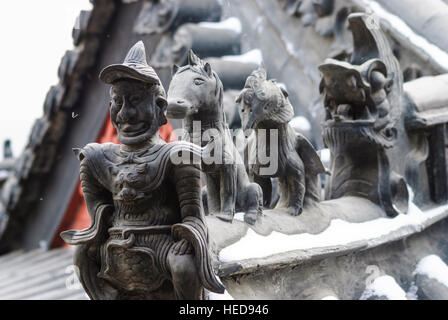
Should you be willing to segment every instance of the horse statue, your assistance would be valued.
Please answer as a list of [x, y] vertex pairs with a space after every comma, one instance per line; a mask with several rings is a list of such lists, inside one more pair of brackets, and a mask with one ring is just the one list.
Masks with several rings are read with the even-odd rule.
[[[245, 212], [244, 221], [250, 224], [254, 224], [258, 216], [262, 214], [263, 196], [261, 187], [257, 184], [250, 181], [239, 153], [234, 143], [227, 124], [223, 107], [223, 85], [217, 74], [211, 68], [210, 64], [203, 61], [190, 50], [188, 58], [188, 64], [182, 67], [173, 66], [173, 75], [168, 92], [168, 99], [167, 116], [171, 118], [183, 119], [183, 124], [186, 134], [183, 139], [193, 138], [192, 142], [199, 145], [205, 149], [212, 148], [209, 156], [202, 156], [202, 168], [206, 177], [207, 199], [208, 214], [215, 215], [220, 219], [229, 222], [233, 221], [235, 210]], [[200, 132], [195, 131], [195, 123], [200, 123]]]

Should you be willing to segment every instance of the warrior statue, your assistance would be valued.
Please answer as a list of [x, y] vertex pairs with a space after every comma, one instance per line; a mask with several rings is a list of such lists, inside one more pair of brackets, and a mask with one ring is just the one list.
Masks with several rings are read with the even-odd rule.
[[91, 218], [91, 227], [80, 231], [65, 231], [60, 235], [68, 244], [77, 245], [74, 262], [79, 269], [79, 278], [90, 299], [205, 299], [205, 290], [222, 293], [225, 289], [213, 272], [208, 246], [208, 231], [204, 217], [201, 200], [200, 163], [175, 163], [173, 156], [181, 153], [200, 156], [201, 149], [187, 142], [177, 142], [167, 143], [161, 139], [158, 133], [159, 128], [166, 123], [165, 112], [167, 104], [165, 92], [156, 72], [147, 64], [144, 45], [140, 40], [128, 53], [123, 63], [108, 66], [100, 73], [100, 80], [112, 86], [110, 92], [111, 99], [110, 108], [111, 121], [118, 133], [120, 145], [110, 143], [100, 144], [92, 143], [75, 151], [80, 161], [80, 177], [87, 208]]

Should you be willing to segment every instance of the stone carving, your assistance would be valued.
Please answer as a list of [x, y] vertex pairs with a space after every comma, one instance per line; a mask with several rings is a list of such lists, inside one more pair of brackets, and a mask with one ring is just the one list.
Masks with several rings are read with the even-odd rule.
[[330, 148], [332, 161], [332, 173], [326, 192], [326, 199], [332, 199], [350, 195], [364, 197], [382, 206], [388, 215], [393, 216], [407, 210], [408, 196], [406, 184], [403, 178], [391, 168], [391, 159], [387, 151], [395, 145], [398, 123], [402, 113], [402, 80], [399, 66], [384, 35], [378, 27], [369, 25], [367, 14], [355, 13], [348, 16], [354, 40], [354, 50], [350, 62], [328, 59], [319, 68], [322, 74], [320, 90], [324, 95], [324, 101], [326, 116], [323, 126], [323, 142]]
[[304, 26], [313, 26], [318, 33], [323, 36], [330, 36], [334, 34], [335, 12], [338, 8], [338, 4], [333, 0], [279, 0], [283, 2], [283, 7], [290, 15], [299, 17]]
[[445, 203], [448, 199], [448, 172], [446, 147], [447, 143], [447, 133], [446, 124], [448, 120], [448, 108], [445, 102], [448, 98], [448, 74], [422, 77], [405, 83], [404, 88], [406, 107], [406, 112], [404, 122], [412, 150], [407, 157], [405, 175], [407, 182], [414, 191], [413, 202], [419, 205], [426, 205], [431, 202], [438, 203]]
[[348, 61], [353, 51], [350, 36], [351, 38], [351, 33], [349, 29], [348, 20], [348, 16], [355, 10], [351, 7], [343, 7], [337, 11], [334, 16], [334, 22], [333, 31], [334, 41], [332, 45], [332, 51], [329, 56], [335, 59]]
[[312, 145], [304, 136], [295, 132], [288, 122], [294, 117], [293, 107], [289, 101], [287, 92], [273, 80], [267, 80], [265, 70], [261, 68], [252, 73], [247, 79], [245, 86], [236, 101], [239, 105], [239, 110], [244, 130], [255, 129], [258, 139], [260, 129], [266, 130], [266, 135], [269, 140], [271, 129], [278, 133], [278, 149], [277, 158], [278, 168], [271, 174], [262, 175], [262, 169], [265, 164], [261, 163], [256, 155], [260, 146], [266, 148], [266, 154], [276, 153], [271, 147], [270, 141], [266, 141], [265, 146], [257, 142], [257, 147], [249, 151], [249, 159], [250, 173], [254, 175], [254, 179], [263, 187], [263, 194], [265, 198], [265, 204], [269, 205], [271, 201], [270, 197], [272, 188], [271, 178], [278, 178], [280, 198], [276, 208], [283, 209], [292, 215], [299, 215], [302, 211], [304, 206], [319, 201], [321, 192], [318, 174], [327, 172]]
[[222, 28], [212, 28], [207, 26], [203, 26], [199, 24], [188, 23], [181, 26], [175, 31], [172, 37], [165, 37], [158, 45], [151, 63], [156, 67], [171, 67], [172, 64], [184, 65], [188, 59], [189, 51], [192, 50], [201, 56], [212, 57], [218, 57], [228, 55], [235, 55], [241, 53], [241, 34], [233, 30]]
[[251, 62], [244, 62], [227, 60], [220, 58], [208, 58], [203, 59], [210, 64], [215, 72], [218, 74], [223, 84], [225, 90], [232, 90], [232, 89], [240, 91], [244, 86], [246, 78], [250, 75], [252, 71], [256, 70], [258, 68], [258, 64]]
[[[262, 206], [262, 192], [260, 187], [255, 183], [250, 182], [239, 154], [233, 142], [225, 117], [223, 106], [223, 86], [217, 74], [211, 68], [210, 64], [200, 59], [190, 50], [187, 65], [179, 68], [175, 66], [174, 72], [168, 92], [168, 100], [167, 117], [183, 119], [184, 128], [189, 137], [193, 139], [194, 143], [204, 146], [210, 143], [215, 146], [213, 158], [217, 161], [207, 161], [207, 165], [203, 160], [203, 170], [206, 174], [207, 186], [207, 206], [210, 213], [225, 221], [232, 221], [235, 210], [245, 212], [244, 220], [250, 224], [255, 223], [257, 216], [261, 214]], [[200, 126], [200, 132], [194, 132], [194, 124], [196, 120]], [[193, 136], [199, 133], [202, 137]]]
[[204, 289], [222, 293], [225, 289], [213, 272], [208, 246], [208, 232], [201, 205], [200, 166], [196, 164], [174, 164], [171, 157], [180, 153], [200, 155], [201, 149], [187, 142], [165, 143], [158, 135], [158, 128], [167, 122], [164, 114], [167, 104], [164, 90], [156, 73], [147, 63], [144, 46], [141, 40], [130, 50], [123, 63], [108, 66], [100, 73], [100, 80], [112, 86], [110, 91], [111, 99], [110, 110], [112, 123], [118, 132], [119, 145], [110, 143], [101, 144], [91, 143], [82, 148], [74, 150], [81, 162], [80, 175], [84, 196], [92, 222], [89, 228], [79, 231], [71, 230], [63, 232], [61, 236], [68, 244], [77, 245], [73, 263], [79, 268], [79, 279], [91, 299], [204, 299]]
[[204, 21], [219, 21], [222, 9], [219, 1], [213, 0], [157, 0], [153, 1], [144, 1], [142, 8], [136, 21], [134, 27], [134, 32], [141, 34], [145, 34], [162, 33], [170, 29], [174, 29], [185, 23], [192, 23]]
[[404, 82], [406, 82], [417, 79], [423, 76], [423, 72], [421, 68], [418, 64], [412, 63], [411, 65], [404, 69], [403, 74], [403, 78]]
[[312, 26], [318, 34], [329, 39], [333, 38], [332, 50], [329, 56], [339, 60], [345, 60], [349, 58], [352, 52], [352, 48], [349, 44], [351, 34], [348, 28], [347, 18], [349, 14], [355, 11], [360, 11], [354, 6], [350, 5], [345, 1], [323, 0], [279, 0], [283, 8], [288, 14], [299, 18], [304, 27]]

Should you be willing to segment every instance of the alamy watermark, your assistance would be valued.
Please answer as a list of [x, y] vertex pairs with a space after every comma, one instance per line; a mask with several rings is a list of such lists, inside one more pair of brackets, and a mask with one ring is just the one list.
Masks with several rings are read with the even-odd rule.
[[382, 275], [381, 269], [376, 265], [368, 265], [366, 268], [365, 273], [370, 275], [365, 279], [365, 286], [368, 287], [372, 285], [375, 280], [376, 279]]
[[235, 130], [229, 129], [220, 130], [213, 127], [202, 130], [201, 121], [193, 121], [192, 130], [187, 130], [180, 128], [173, 130], [171, 138], [175, 137], [176, 139], [190, 142], [199, 145], [204, 145], [201, 149], [201, 155], [193, 155], [186, 151], [171, 154], [171, 160], [173, 164], [187, 164], [224, 165], [228, 164], [245, 165], [246, 162], [249, 166], [254, 165], [259, 165], [259, 175], [272, 175], [276, 173], [278, 168], [278, 146], [279, 134], [278, 129], [259, 129], [255, 130], [251, 129], [246, 130], [238, 129]]

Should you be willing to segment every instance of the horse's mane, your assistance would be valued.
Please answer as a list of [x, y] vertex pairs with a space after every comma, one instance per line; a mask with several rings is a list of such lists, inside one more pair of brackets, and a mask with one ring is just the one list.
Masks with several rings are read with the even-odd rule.
[[267, 81], [267, 76], [266, 72], [263, 68], [259, 68], [251, 73], [246, 80], [244, 88], [252, 90], [257, 98], [262, 101], [264, 101], [268, 98], [265, 97], [262, 84]]

